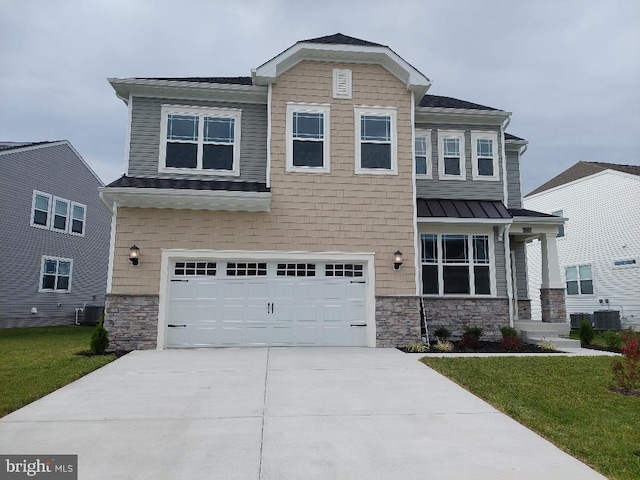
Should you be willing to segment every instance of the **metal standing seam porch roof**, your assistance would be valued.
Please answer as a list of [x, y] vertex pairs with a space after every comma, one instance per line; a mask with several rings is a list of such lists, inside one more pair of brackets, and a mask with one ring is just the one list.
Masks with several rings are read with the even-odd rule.
[[417, 208], [418, 218], [440, 218], [483, 219], [511, 219], [512, 217], [508, 210], [501, 201], [487, 200], [463, 200], [431, 199], [417, 198]]

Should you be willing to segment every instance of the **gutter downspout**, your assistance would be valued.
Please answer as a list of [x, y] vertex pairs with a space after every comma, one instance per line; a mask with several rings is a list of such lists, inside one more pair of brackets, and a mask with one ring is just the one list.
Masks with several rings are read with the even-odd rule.
[[510, 240], [509, 235], [511, 224], [507, 224], [504, 228], [503, 236], [505, 260], [505, 268], [507, 292], [509, 307], [509, 325], [512, 329], [514, 326], [514, 309], [513, 300], [514, 296], [513, 287], [510, 248]]

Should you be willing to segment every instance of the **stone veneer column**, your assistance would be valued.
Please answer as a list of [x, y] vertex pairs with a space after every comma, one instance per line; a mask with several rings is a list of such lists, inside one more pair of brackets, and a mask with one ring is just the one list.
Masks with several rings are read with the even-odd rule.
[[105, 312], [104, 325], [109, 335], [109, 350], [127, 351], [136, 350], [153, 349], [157, 348], [157, 335], [159, 300], [159, 296], [152, 294], [129, 295], [121, 294], [107, 294], [105, 300]]
[[421, 341], [420, 315], [420, 310], [419, 297], [405, 296], [378, 296], [376, 299], [376, 347], [391, 347], [406, 346], [411, 343]]
[[567, 321], [566, 316], [565, 293], [565, 288], [541, 288], [540, 291], [541, 307], [542, 321], [552, 323], [564, 323]]

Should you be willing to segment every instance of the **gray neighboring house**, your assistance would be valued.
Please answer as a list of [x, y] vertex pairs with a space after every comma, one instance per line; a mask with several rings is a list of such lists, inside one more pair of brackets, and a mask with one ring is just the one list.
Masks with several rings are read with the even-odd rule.
[[[111, 215], [109, 207], [100, 198], [98, 188], [104, 184], [67, 140], [31, 143], [0, 142], [0, 216], [2, 227], [0, 231], [0, 328], [69, 324], [75, 321], [77, 309], [92, 305], [103, 306], [106, 289]], [[78, 311], [80, 320], [84, 312]]]

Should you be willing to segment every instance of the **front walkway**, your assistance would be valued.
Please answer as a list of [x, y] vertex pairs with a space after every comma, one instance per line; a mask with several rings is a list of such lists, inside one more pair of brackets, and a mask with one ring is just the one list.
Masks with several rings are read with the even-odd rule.
[[412, 357], [392, 349], [345, 348], [259, 348], [150, 351], [136, 351], [0, 420], [0, 451], [4, 454], [78, 454], [80, 479], [267, 479], [271, 480], [330, 479], [526, 479], [601, 479], [605, 478]]

